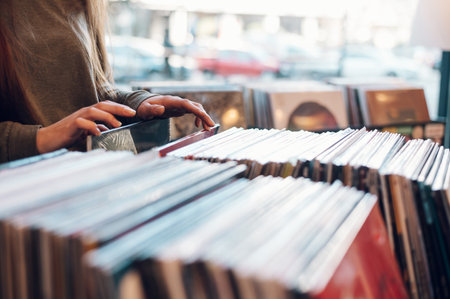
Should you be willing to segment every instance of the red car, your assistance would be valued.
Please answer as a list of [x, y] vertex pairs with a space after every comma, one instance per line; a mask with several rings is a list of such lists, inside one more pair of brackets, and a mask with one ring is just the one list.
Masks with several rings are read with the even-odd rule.
[[223, 76], [235, 75], [258, 76], [268, 73], [271, 74], [275, 74], [279, 72], [279, 64], [270, 57], [260, 57], [254, 53], [237, 50], [220, 50], [210, 57], [197, 57], [198, 69], [206, 73], [210, 73]]

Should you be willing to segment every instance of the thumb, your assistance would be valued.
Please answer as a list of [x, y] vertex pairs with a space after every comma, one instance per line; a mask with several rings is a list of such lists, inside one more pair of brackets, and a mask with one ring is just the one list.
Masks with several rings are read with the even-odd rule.
[[154, 117], [161, 116], [165, 111], [165, 107], [161, 105], [153, 104], [147, 102], [142, 104], [139, 110], [141, 110], [138, 112], [141, 112], [139, 116], [144, 119], [150, 119]]

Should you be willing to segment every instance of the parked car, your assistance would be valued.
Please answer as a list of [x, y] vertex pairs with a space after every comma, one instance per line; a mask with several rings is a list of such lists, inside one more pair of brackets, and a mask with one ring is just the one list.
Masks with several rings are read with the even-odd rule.
[[112, 64], [114, 79], [118, 82], [123, 82], [131, 80], [141, 80], [149, 78], [151, 74], [163, 72], [165, 67], [165, 61], [164, 59], [165, 51], [163, 46], [157, 42], [149, 39], [125, 36], [113, 36], [107, 45], [107, 49], [111, 66]]
[[226, 50], [216, 50], [209, 53], [211, 54], [197, 57], [197, 68], [205, 73], [224, 76], [235, 75], [256, 76], [260, 76], [267, 73], [275, 75], [279, 72], [279, 65], [277, 61], [261, 53], [241, 50], [228, 49]]
[[426, 66], [421, 64], [410, 58], [397, 56], [387, 50], [383, 50], [368, 46], [351, 45], [353, 46], [348, 46], [343, 50], [341, 64], [341, 75], [346, 77], [365, 76], [387, 76], [400, 77], [406, 79], [418, 79], [422, 74], [426, 73]]
[[339, 67], [339, 60], [340, 54], [338, 51], [326, 50], [319, 47], [303, 47], [296, 45], [290, 45], [285, 47], [281, 57], [280, 75], [283, 77], [300, 77], [317, 79], [321, 79], [325, 77], [336, 76], [338, 75]]

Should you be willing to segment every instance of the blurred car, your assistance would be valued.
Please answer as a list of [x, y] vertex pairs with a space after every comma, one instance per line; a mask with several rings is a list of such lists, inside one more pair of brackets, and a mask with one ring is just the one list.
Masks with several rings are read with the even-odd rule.
[[343, 50], [340, 67], [341, 67], [341, 75], [346, 77], [365, 76], [387, 76], [400, 77], [406, 79], [417, 79], [427, 72], [426, 66], [421, 64], [410, 58], [398, 56], [389, 51], [379, 49], [369, 46], [352, 45], [344, 48]]
[[197, 57], [197, 65], [198, 69], [205, 73], [224, 76], [235, 75], [256, 76], [260, 76], [266, 74], [271, 74], [276, 75], [279, 71], [279, 63], [271, 57], [267, 56], [260, 52], [229, 49], [225, 50], [216, 50], [209, 53], [210, 54]]
[[141, 80], [149, 78], [151, 74], [164, 72], [165, 66], [165, 49], [161, 44], [153, 40], [149, 39], [125, 36], [113, 36], [107, 43], [108, 58], [112, 66], [114, 79], [118, 82], [123, 82], [131, 80]]
[[281, 57], [280, 75], [283, 77], [303, 77], [317, 79], [321, 79], [325, 77], [336, 76], [338, 75], [339, 67], [339, 59], [340, 55], [338, 51], [327, 50], [317, 47], [308, 47], [291, 44], [285, 47]]

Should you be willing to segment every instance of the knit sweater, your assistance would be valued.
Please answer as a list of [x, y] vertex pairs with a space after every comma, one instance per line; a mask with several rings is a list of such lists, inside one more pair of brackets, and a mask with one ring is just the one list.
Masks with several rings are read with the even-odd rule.
[[[96, 90], [93, 71], [88, 59], [85, 54], [86, 48], [86, 42], [90, 42], [84, 13], [69, 11], [76, 1], [60, 0], [15, 0], [6, 2], [10, 5], [0, 2], [0, 17], [24, 45], [27, 52], [23, 70], [18, 70], [18, 76], [24, 89], [26, 96], [20, 108], [24, 112], [14, 116], [8, 116], [0, 118], [0, 163], [38, 154], [36, 146], [36, 136], [39, 128], [56, 122], [81, 108], [95, 104], [103, 100], [113, 100], [106, 95], [102, 95]], [[114, 101], [127, 105], [135, 109], [146, 99], [153, 95], [145, 91], [125, 92], [117, 91], [117, 96]], [[71, 25], [74, 21], [78, 22], [77, 26]], [[33, 117], [25, 112], [32, 111]]]

